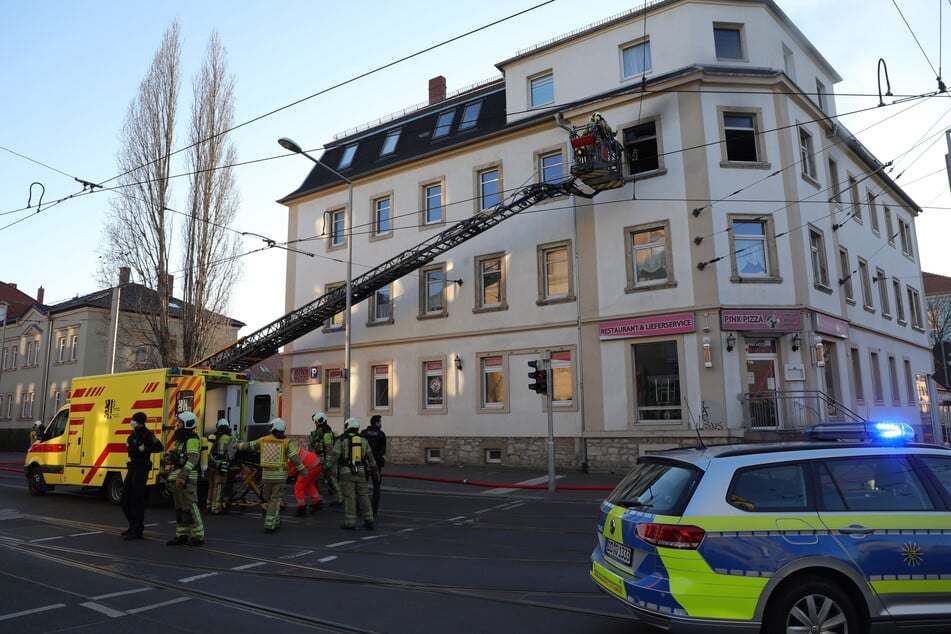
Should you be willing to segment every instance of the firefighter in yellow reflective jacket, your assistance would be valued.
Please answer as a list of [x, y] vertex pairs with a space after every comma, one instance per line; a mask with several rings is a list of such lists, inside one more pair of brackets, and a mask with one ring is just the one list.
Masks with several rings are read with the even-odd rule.
[[201, 445], [201, 441], [197, 434], [197, 416], [192, 412], [183, 412], [176, 415], [177, 427], [173, 436], [173, 446], [165, 453], [165, 466], [168, 471], [168, 478], [176, 513], [176, 535], [166, 543], [171, 546], [178, 545], [201, 546], [204, 542], [204, 529], [197, 501], [197, 486]]
[[243, 451], [260, 451], [260, 459], [264, 497], [267, 502], [267, 512], [265, 518], [264, 527], [265, 533], [273, 533], [281, 526], [281, 504], [286, 488], [288, 474], [287, 463], [291, 462], [301, 476], [306, 477], [307, 471], [300, 459], [298, 448], [292, 440], [285, 437], [286, 425], [284, 420], [276, 418], [271, 421], [271, 433], [254, 441], [238, 443], [237, 449]]
[[363, 516], [365, 529], [372, 530], [374, 526], [374, 518], [368, 494], [366, 472], [367, 468], [374, 479], [379, 478], [379, 470], [367, 440], [359, 435], [360, 427], [359, 421], [354, 418], [347, 418], [344, 432], [335, 442], [331, 459], [328, 465], [337, 470], [344, 498], [345, 512], [345, 520], [341, 528], [349, 530], [355, 529], [357, 511]]
[[332, 497], [331, 506], [342, 504], [343, 500], [343, 495], [337, 478], [330, 467], [331, 463], [330, 459], [335, 441], [335, 435], [329, 424], [326, 414], [318, 411], [311, 416], [315, 424], [315, 430], [310, 433], [308, 440], [308, 449], [319, 457], [322, 464], [329, 468], [323, 468], [317, 480], [317, 489], [323, 484], [328, 497]]
[[205, 509], [215, 515], [220, 514], [222, 510], [222, 496], [228, 480], [231, 464], [228, 454], [228, 448], [233, 439], [229, 421], [223, 418], [218, 421], [216, 429], [216, 435], [210, 449], [208, 474], [209, 478], [208, 494]]

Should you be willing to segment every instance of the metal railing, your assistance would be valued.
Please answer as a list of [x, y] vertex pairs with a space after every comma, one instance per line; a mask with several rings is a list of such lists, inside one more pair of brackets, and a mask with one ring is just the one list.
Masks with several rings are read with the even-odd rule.
[[809, 425], [825, 422], [865, 422], [865, 418], [845, 406], [824, 392], [817, 390], [774, 390], [770, 391], [750, 392], [741, 394], [744, 414], [744, 429], [754, 431], [800, 430]]

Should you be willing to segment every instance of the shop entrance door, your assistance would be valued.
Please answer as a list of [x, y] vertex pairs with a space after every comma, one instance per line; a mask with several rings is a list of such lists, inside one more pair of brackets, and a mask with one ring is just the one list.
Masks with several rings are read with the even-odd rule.
[[750, 424], [752, 429], [776, 429], [781, 427], [780, 409], [776, 392], [779, 388], [778, 382], [776, 344], [776, 339], [748, 339], [746, 347], [747, 386]]

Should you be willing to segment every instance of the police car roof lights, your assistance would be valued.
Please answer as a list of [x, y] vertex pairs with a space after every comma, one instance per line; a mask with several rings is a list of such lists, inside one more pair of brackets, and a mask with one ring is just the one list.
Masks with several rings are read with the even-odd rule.
[[909, 423], [890, 421], [869, 421], [856, 423], [822, 423], [806, 427], [803, 431], [804, 438], [811, 440], [830, 440], [867, 441], [898, 444], [914, 440], [915, 434], [914, 428]]

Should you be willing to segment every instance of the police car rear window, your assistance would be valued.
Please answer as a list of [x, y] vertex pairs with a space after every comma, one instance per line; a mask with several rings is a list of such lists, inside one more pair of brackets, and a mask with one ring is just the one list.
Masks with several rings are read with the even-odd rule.
[[692, 467], [670, 463], [645, 461], [639, 463], [622, 481], [609, 496], [607, 501], [612, 504], [653, 514], [680, 515], [691, 495], [701, 474], [700, 470]]

